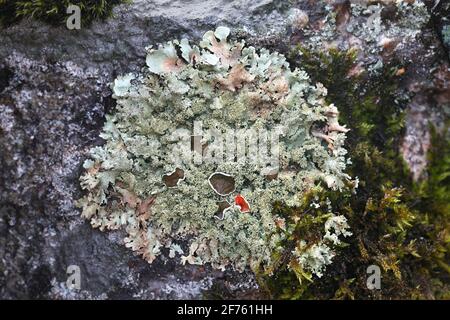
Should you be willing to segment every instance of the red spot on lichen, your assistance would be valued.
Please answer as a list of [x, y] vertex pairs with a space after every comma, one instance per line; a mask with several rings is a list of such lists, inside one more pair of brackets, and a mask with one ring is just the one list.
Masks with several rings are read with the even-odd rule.
[[235, 198], [235, 204], [239, 206], [240, 207], [240, 211], [244, 213], [250, 211], [250, 207], [248, 203], [244, 197], [242, 195], [238, 194]]

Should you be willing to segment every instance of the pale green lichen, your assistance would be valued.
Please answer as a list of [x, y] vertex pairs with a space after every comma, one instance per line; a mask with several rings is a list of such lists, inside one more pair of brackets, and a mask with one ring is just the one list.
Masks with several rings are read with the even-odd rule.
[[320, 278], [323, 274], [325, 267], [331, 263], [333, 258], [336, 254], [333, 248], [339, 246], [342, 242], [339, 236], [347, 237], [353, 234], [348, 230], [350, 228], [345, 217], [332, 215], [325, 223], [325, 234], [320, 241], [311, 245], [302, 239], [297, 247], [296, 246], [292, 253], [297, 260], [303, 270], [308, 271]]
[[[348, 162], [343, 145], [347, 129], [339, 125], [337, 108], [325, 102], [326, 89], [320, 84], [312, 84], [304, 71], [290, 68], [283, 55], [245, 46], [244, 42], [227, 41], [230, 31], [227, 27], [220, 27], [206, 33], [198, 46], [190, 44], [186, 39], [171, 41], [155, 49], [148, 48], [147, 69], [141, 74], [130, 74], [116, 78], [113, 87], [114, 96], [117, 101], [117, 111], [108, 117], [101, 136], [106, 142], [104, 146], [93, 148], [84, 165], [86, 171], [81, 178], [81, 186], [87, 190], [87, 195], [79, 201], [83, 217], [90, 220], [93, 227], [112, 230], [120, 229], [126, 231], [125, 244], [151, 262], [166, 249], [170, 258], [179, 257], [181, 263], [198, 264], [211, 263], [213, 267], [224, 269], [228, 264], [240, 271], [249, 266], [253, 269], [270, 266], [273, 252], [278, 248], [284, 235], [278, 231], [276, 221], [281, 220], [271, 212], [274, 201], [280, 201], [292, 207], [301, 205], [302, 194], [319, 183], [335, 190], [342, 189], [350, 178], [344, 171]], [[338, 236], [349, 236], [345, 218], [331, 214], [325, 226], [320, 245], [340, 243]], [[332, 258], [331, 249], [322, 248], [323, 259], [312, 266], [301, 251], [299, 257], [312, 272], [319, 275]], [[267, 144], [269, 140], [276, 143], [271, 145], [271, 156], [278, 155], [276, 161], [261, 152], [251, 153], [255, 145]], [[216, 171], [225, 179], [219, 187], [227, 189], [222, 195], [213, 189], [210, 179]], [[248, 202], [249, 210], [243, 210], [244, 203], [234, 202], [239, 195]], [[221, 144], [214, 131], [225, 134], [226, 144]], [[232, 147], [232, 156], [222, 150], [220, 146]], [[242, 151], [247, 157], [233, 156]], [[197, 123], [201, 123], [202, 131], [198, 132]], [[309, 254], [317, 258], [316, 249]], [[256, 137], [251, 132], [263, 134]]]

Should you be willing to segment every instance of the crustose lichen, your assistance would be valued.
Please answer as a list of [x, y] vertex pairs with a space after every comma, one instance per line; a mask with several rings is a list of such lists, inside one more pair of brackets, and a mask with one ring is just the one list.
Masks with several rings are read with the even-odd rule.
[[[172, 41], [148, 51], [146, 69], [140, 74], [128, 74], [117, 78], [112, 88], [117, 102], [117, 111], [108, 117], [101, 136], [106, 142], [104, 146], [93, 148], [84, 166], [86, 171], [81, 178], [81, 186], [89, 192], [79, 202], [84, 217], [101, 230], [125, 230], [125, 245], [143, 256], [150, 264], [166, 247], [169, 257], [178, 257], [182, 263], [197, 264], [211, 263], [214, 267], [224, 269], [228, 264], [236, 269], [269, 267], [283, 237], [283, 218], [272, 213], [272, 204], [277, 201], [292, 207], [301, 205], [302, 194], [318, 183], [339, 191], [351, 177], [344, 173], [347, 162], [343, 145], [347, 129], [338, 125], [338, 108], [325, 102], [326, 89], [320, 84], [313, 85], [303, 70], [291, 70], [283, 55], [246, 46], [244, 42], [228, 41], [230, 29], [221, 26], [214, 31], [208, 31], [198, 45], [193, 45], [186, 40]], [[345, 218], [331, 213], [317, 244], [302, 241], [294, 252], [303, 268], [320, 276], [324, 265], [331, 263], [332, 247], [340, 242], [338, 236], [350, 236]], [[269, 145], [270, 153], [260, 152]]]

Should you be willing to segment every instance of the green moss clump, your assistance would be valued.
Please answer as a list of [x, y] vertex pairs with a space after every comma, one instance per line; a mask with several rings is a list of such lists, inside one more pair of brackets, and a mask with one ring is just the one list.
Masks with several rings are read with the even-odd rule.
[[76, 5], [80, 7], [81, 11], [82, 26], [87, 26], [93, 21], [99, 19], [105, 19], [111, 16], [113, 7], [121, 3], [130, 2], [127, 0], [62, 0], [57, 1], [53, 0], [30, 0], [26, 1], [20, 0], [0, 0], [0, 26], [7, 26], [19, 21], [23, 18], [30, 17], [54, 25], [64, 24], [68, 16], [66, 12], [69, 5]]
[[[396, 85], [402, 66], [386, 65], [378, 77], [369, 81], [364, 73], [354, 77], [356, 51], [343, 52], [333, 49], [328, 52], [313, 52], [299, 47], [290, 57], [293, 66], [301, 65], [314, 81], [320, 82], [329, 89], [327, 98], [339, 108], [341, 121], [351, 127], [346, 144], [352, 163], [349, 168], [349, 173], [360, 180], [359, 187], [356, 194], [345, 193], [335, 194], [316, 189], [313, 197], [328, 198], [337, 212], [346, 216], [354, 236], [346, 240], [348, 246], [342, 250], [324, 278], [300, 282], [296, 281], [297, 275], [291, 271], [286, 263], [280, 263], [273, 276], [262, 275], [261, 280], [271, 298], [296, 299], [390, 299], [401, 298], [412, 299], [449, 298], [449, 216], [450, 142], [433, 130], [432, 146], [429, 152], [428, 178], [420, 182], [413, 182], [399, 152], [399, 140], [403, 134], [404, 112], [399, 105]], [[381, 290], [369, 290], [366, 285], [368, 265], [377, 264], [382, 270]], [[275, 207], [275, 211], [291, 212], [285, 208]], [[309, 212], [306, 206], [297, 210], [301, 212]]]

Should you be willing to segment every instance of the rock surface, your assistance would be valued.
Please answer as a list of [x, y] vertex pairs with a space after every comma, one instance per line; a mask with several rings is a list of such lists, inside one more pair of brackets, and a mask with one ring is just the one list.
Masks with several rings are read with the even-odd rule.
[[[151, 265], [136, 257], [120, 243], [118, 234], [100, 232], [81, 219], [73, 202], [82, 195], [78, 180], [88, 149], [103, 142], [98, 136], [104, 122], [105, 113], [114, 110], [109, 84], [119, 74], [139, 70], [145, 63], [145, 47], [176, 38], [197, 39], [206, 31], [221, 25], [229, 26], [250, 43], [284, 50], [299, 41], [313, 41], [313, 35], [297, 30], [299, 25], [319, 25], [326, 15], [324, 8], [327, 2], [332, 5], [343, 1], [324, 1], [319, 6], [310, 1], [256, 0], [252, 1], [201, 0], [185, 1], [154, 1], [136, 0], [130, 5], [115, 7], [115, 17], [103, 22], [96, 22], [89, 28], [70, 31], [63, 26], [54, 28], [35, 21], [28, 21], [0, 30], [0, 179], [0, 297], [8, 299], [27, 298], [98, 299], [117, 298], [128, 299], [201, 298], [206, 290], [213, 294], [218, 287], [222, 297], [257, 297], [257, 286], [251, 273], [219, 272], [206, 267], [181, 266], [172, 259], [156, 261]], [[440, 104], [436, 97], [445, 97], [446, 88], [436, 92], [434, 82], [435, 76], [429, 69], [443, 65], [448, 57], [439, 41], [436, 25], [428, 24], [416, 41], [395, 54], [402, 60], [410, 60], [413, 68], [402, 87], [416, 94], [409, 104], [408, 130], [403, 148], [406, 159], [417, 176], [424, 165], [429, 119], [439, 120], [441, 116], [433, 110]], [[81, 290], [70, 290], [65, 286], [69, 265], [78, 265], [81, 270]], [[375, 55], [369, 53], [361, 58], [363, 66], [370, 65]], [[333, 36], [344, 43], [348, 38], [343, 39], [344, 30], [338, 28]], [[292, 15], [292, 8], [302, 10], [302, 21], [298, 21]], [[363, 53], [367, 44], [359, 43]], [[430, 10], [433, 1], [427, 1]], [[303, 12], [309, 17], [306, 22]]]

